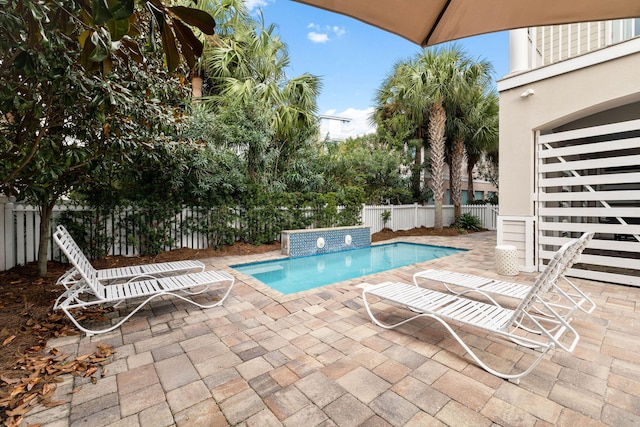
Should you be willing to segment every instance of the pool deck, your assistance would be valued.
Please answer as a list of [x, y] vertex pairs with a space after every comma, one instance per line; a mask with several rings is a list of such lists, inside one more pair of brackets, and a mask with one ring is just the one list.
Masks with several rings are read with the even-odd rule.
[[[497, 276], [494, 263], [495, 231], [454, 237], [408, 237], [396, 240], [466, 248], [470, 251], [284, 297], [253, 279], [231, 270], [228, 265], [278, 258], [279, 252], [251, 256], [204, 259], [209, 269], [226, 269], [238, 279], [224, 306], [202, 311], [175, 298], [158, 299], [115, 332], [89, 338], [76, 336], [50, 340], [49, 345], [74, 356], [92, 352], [98, 342], [113, 344], [117, 350], [105, 376], [94, 385], [89, 378], [65, 376], [52, 399], [66, 402], [53, 408], [38, 407], [29, 412], [22, 425], [41, 423], [45, 426], [285, 426], [572, 426], [640, 426], [640, 289], [585, 280], [574, 279], [599, 305], [593, 314], [578, 313], [572, 323], [582, 337], [573, 354], [555, 350], [517, 385], [488, 374], [476, 365], [442, 327], [427, 319], [419, 319], [392, 330], [384, 330], [371, 322], [362, 303], [361, 283], [377, 284], [388, 280], [410, 281], [413, 273], [428, 268], [440, 268], [531, 283], [536, 275], [522, 273], [515, 277]], [[487, 338], [470, 328], [463, 331], [472, 344], [486, 351], [499, 364], [530, 360], [532, 353]]]

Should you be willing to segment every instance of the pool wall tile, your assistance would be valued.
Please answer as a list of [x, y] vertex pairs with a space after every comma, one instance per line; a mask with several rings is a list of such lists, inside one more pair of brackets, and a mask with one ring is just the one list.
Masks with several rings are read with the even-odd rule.
[[282, 232], [281, 240], [282, 244], [282, 253], [294, 257], [333, 252], [370, 246], [371, 242], [371, 236], [370, 227], [364, 226], [355, 226], [353, 227], [343, 227], [300, 230], [286, 230]]

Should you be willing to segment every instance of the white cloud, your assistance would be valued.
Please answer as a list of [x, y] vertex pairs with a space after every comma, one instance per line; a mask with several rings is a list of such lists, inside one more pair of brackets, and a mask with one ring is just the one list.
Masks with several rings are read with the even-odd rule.
[[373, 107], [360, 110], [353, 108], [349, 108], [341, 112], [338, 112], [334, 109], [328, 110], [325, 114], [339, 117], [343, 117], [352, 119], [349, 126], [354, 129], [353, 134], [355, 136], [359, 136], [375, 132], [375, 126], [370, 125], [369, 120], [374, 111]]
[[328, 34], [321, 33], [317, 33], [313, 31], [307, 34], [308, 39], [315, 43], [325, 43], [330, 40]]
[[330, 34], [340, 37], [347, 33], [344, 27], [325, 25], [324, 27], [311, 21], [306, 28], [312, 30], [307, 35], [308, 39], [315, 43], [325, 43], [331, 40], [330, 38]]
[[344, 27], [333, 26], [332, 29], [333, 32], [339, 37], [345, 34], [346, 33], [346, 29], [345, 31]]
[[261, 8], [267, 6], [273, 0], [245, 0], [245, 4], [249, 11], [253, 11], [256, 8]]

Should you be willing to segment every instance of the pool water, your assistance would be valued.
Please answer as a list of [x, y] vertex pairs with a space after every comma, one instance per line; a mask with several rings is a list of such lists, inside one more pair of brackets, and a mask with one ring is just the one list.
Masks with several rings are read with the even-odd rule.
[[276, 260], [230, 266], [235, 270], [253, 277], [268, 286], [284, 294], [290, 294], [342, 281], [389, 270], [462, 252], [466, 250], [455, 248], [399, 242], [399, 243], [376, 245], [358, 249]]

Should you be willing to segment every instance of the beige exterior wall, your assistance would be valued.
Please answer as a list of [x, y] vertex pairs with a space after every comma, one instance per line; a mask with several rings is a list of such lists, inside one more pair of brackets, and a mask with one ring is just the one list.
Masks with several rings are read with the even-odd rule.
[[[505, 78], [497, 83], [500, 94], [500, 189], [500, 215], [519, 216], [534, 216], [535, 170], [535, 148], [534, 139], [536, 131], [547, 131], [587, 116], [640, 101], [640, 39], [636, 38], [605, 49]], [[525, 97], [520, 96], [529, 89], [533, 90], [533, 95]]]

